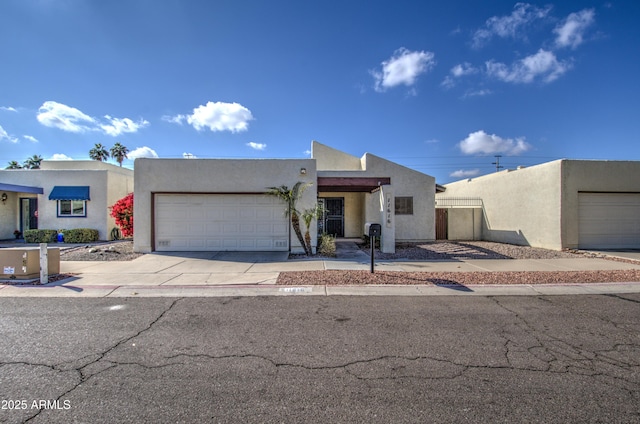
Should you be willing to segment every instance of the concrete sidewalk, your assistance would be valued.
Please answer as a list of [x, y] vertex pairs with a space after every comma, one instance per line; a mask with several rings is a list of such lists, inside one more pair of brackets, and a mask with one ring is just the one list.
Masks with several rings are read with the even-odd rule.
[[[148, 254], [129, 262], [99, 262], [61, 261], [61, 273], [74, 274], [72, 278], [41, 286], [18, 286], [0, 285], [0, 297], [25, 296], [66, 297], [95, 297], [168, 296], [172, 297], [199, 296], [314, 295], [523, 295], [597, 293], [640, 293], [640, 283], [621, 283], [568, 285], [468, 286], [351, 286], [347, 287], [317, 286], [284, 287], [275, 285], [280, 271], [334, 270], [370, 270], [370, 257], [364, 253], [345, 259], [288, 259], [287, 252], [195, 252], [176, 254]], [[510, 259], [502, 260], [400, 261], [376, 260], [376, 271], [465, 272], [486, 271], [576, 271], [640, 269], [640, 265], [593, 258], [520, 260]]]

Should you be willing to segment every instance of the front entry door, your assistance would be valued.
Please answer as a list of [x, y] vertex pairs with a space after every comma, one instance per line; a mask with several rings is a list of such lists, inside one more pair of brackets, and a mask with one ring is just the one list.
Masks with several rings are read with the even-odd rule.
[[21, 225], [20, 231], [24, 234], [25, 230], [34, 229], [38, 229], [37, 204], [37, 198], [20, 198], [20, 227]]
[[324, 209], [324, 215], [322, 232], [326, 233], [335, 237], [344, 237], [344, 198], [324, 198]]

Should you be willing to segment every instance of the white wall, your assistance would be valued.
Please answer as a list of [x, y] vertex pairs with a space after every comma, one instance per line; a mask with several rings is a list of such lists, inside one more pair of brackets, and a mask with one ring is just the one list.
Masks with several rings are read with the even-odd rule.
[[[269, 187], [285, 185], [291, 188], [299, 181], [314, 183], [305, 191], [298, 204], [298, 209], [302, 211], [315, 205], [317, 198], [317, 189], [315, 185], [317, 180], [315, 161], [308, 159], [245, 159], [241, 160], [227, 159], [160, 159], [138, 158], [134, 164], [135, 175], [134, 182], [134, 249], [139, 252], [149, 252], [153, 250], [153, 206], [153, 193], [266, 193]], [[291, 234], [291, 248], [295, 253], [303, 250], [292, 229]], [[317, 238], [317, 227], [314, 222], [310, 235], [314, 245]], [[300, 174], [301, 167], [306, 169], [306, 174]]]
[[[110, 215], [109, 207], [117, 200], [125, 196], [133, 187], [133, 170], [95, 161], [43, 161], [41, 169], [0, 170], [0, 179], [3, 183], [43, 188], [44, 193], [40, 195], [21, 193], [7, 193], [12, 201], [0, 206], [1, 238], [13, 238], [13, 230], [20, 228], [20, 221], [19, 198], [38, 197], [38, 229], [68, 229], [85, 228], [98, 229], [100, 240], [107, 240], [115, 224]], [[87, 217], [57, 217], [57, 201], [47, 199], [54, 186], [90, 186], [90, 194], [91, 200], [86, 203]], [[11, 208], [11, 212], [1, 212], [5, 207]]]
[[450, 197], [480, 197], [483, 203], [482, 239], [521, 245], [528, 245], [553, 249], [561, 249], [561, 160], [544, 164], [512, 171], [507, 170], [472, 179], [464, 180], [445, 185], [446, 191], [435, 196], [439, 199]]

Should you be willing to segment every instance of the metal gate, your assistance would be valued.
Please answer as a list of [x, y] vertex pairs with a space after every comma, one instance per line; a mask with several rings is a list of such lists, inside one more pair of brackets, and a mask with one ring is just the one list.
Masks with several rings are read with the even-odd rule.
[[324, 216], [321, 224], [319, 221], [319, 232], [326, 233], [335, 237], [344, 237], [344, 198], [323, 198], [322, 200], [324, 204]]

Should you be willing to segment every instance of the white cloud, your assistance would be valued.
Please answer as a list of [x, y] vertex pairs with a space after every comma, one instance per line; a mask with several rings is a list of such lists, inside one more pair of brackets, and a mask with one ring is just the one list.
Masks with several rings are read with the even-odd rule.
[[190, 153], [184, 152], [183, 153], [183, 158], [188, 159], [193, 159], [197, 158], [197, 156]]
[[146, 146], [145, 146], [134, 149], [134, 150], [127, 153], [128, 159], [133, 160], [137, 158], [157, 158], [159, 157], [157, 153], [152, 149]]
[[140, 119], [137, 123], [128, 118], [114, 118], [108, 115], [103, 116], [107, 122], [100, 122], [100, 120], [90, 116], [75, 108], [53, 101], [46, 101], [39, 109], [37, 118], [40, 123], [48, 127], [57, 128], [67, 132], [80, 133], [91, 131], [99, 131], [112, 136], [117, 136], [123, 133], [134, 133], [150, 124], [147, 120]]
[[382, 62], [382, 71], [370, 71], [375, 80], [374, 89], [379, 92], [383, 92], [390, 88], [401, 85], [410, 86], [414, 85], [419, 75], [427, 72], [435, 66], [434, 53], [423, 51], [410, 51], [403, 47], [395, 51], [391, 58]]
[[50, 160], [60, 161], [63, 160], [74, 160], [71, 158], [64, 154], [57, 153], [51, 156]]
[[108, 135], [115, 137], [124, 133], [135, 133], [140, 129], [145, 127], [149, 125], [148, 121], [141, 119], [137, 122], [135, 122], [128, 118], [114, 118], [108, 115], [105, 115], [104, 118], [108, 120], [110, 124], [100, 124], [100, 128]]
[[489, 95], [493, 93], [490, 89], [480, 89], [476, 90], [470, 90], [465, 93], [463, 97], [464, 98]]
[[36, 138], [30, 135], [23, 135], [23, 138], [34, 143], [36, 143], [39, 141]]
[[162, 118], [166, 121], [179, 124], [181, 124], [184, 119], [198, 131], [208, 128], [213, 132], [224, 131], [229, 131], [233, 133], [248, 130], [248, 122], [254, 119], [250, 110], [238, 103], [209, 102], [205, 105], [201, 105], [193, 109], [193, 114], [189, 115], [177, 115], [173, 117], [167, 116]]
[[266, 144], [261, 143], [250, 142], [246, 144], [250, 147], [253, 149], [258, 150], [265, 150], [267, 146]]
[[10, 107], [0, 106], [0, 110], [14, 112], [18, 112], [16, 108]]
[[490, 18], [485, 22], [485, 26], [475, 32], [472, 38], [472, 47], [479, 48], [485, 45], [495, 36], [503, 38], [516, 38], [523, 35], [519, 33], [521, 29], [537, 19], [541, 19], [547, 16], [552, 7], [541, 8], [525, 3], [517, 3], [512, 13], [506, 16], [494, 16]]
[[13, 143], [17, 143], [18, 141], [18, 139], [12, 136], [11, 137], [1, 125], [0, 127], [0, 141], [7, 141]]
[[496, 78], [505, 82], [516, 83], [530, 83], [539, 77], [545, 82], [551, 82], [565, 73], [571, 68], [571, 63], [564, 61], [559, 61], [553, 52], [541, 49], [535, 54], [527, 57], [514, 63], [510, 66], [504, 64], [491, 61], [486, 62], [486, 69], [489, 76]]
[[450, 174], [450, 177], [457, 178], [467, 178], [476, 176], [480, 174], [480, 170], [478, 169], [472, 169], [470, 170], [459, 170], [455, 171]]
[[302, 153], [306, 156], [311, 156], [312, 152], [311, 150], [306, 150]]
[[187, 119], [185, 115], [178, 115], [174, 116], [164, 115], [161, 119], [167, 122], [182, 125], [183, 121]]
[[593, 9], [585, 9], [581, 11], [569, 14], [565, 21], [558, 25], [554, 30], [554, 32], [557, 36], [555, 42], [557, 47], [570, 47], [574, 49], [584, 42], [583, 38], [585, 31], [595, 22], [595, 13]]
[[37, 117], [38, 121], [45, 126], [57, 128], [67, 132], [80, 133], [95, 129], [95, 119], [72, 107], [53, 101], [46, 101], [39, 109]]
[[454, 87], [456, 83], [456, 79], [465, 76], [474, 74], [479, 72], [479, 70], [470, 64], [465, 62], [465, 63], [454, 66], [450, 71], [450, 75], [447, 75], [441, 84], [444, 88], [450, 88]]
[[494, 134], [490, 135], [481, 130], [473, 133], [470, 133], [468, 137], [460, 142], [458, 146], [463, 153], [469, 155], [480, 155], [499, 154], [518, 155], [527, 151], [531, 148], [530, 144], [526, 143], [524, 137], [513, 139], [500, 137]]

